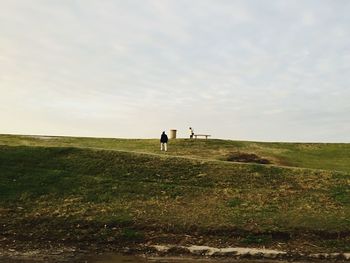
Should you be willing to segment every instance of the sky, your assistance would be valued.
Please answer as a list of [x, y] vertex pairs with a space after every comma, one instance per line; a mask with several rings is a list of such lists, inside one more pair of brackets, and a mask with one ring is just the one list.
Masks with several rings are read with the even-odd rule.
[[0, 25], [0, 133], [133, 138], [157, 138], [163, 130], [178, 129], [178, 137], [187, 137], [190, 125], [196, 133], [209, 134], [214, 138], [239, 140], [321, 142], [350, 142], [350, 1], [346, 0], [191, 0], [7, 0], [1, 0]]

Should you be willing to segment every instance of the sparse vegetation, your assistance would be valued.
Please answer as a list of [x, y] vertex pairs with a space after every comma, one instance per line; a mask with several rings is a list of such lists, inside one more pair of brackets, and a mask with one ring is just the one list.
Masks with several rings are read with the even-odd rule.
[[234, 152], [227, 155], [227, 161], [238, 162], [250, 163], [267, 164], [271, 164], [271, 163], [268, 159], [257, 156], [256, 154], [250, 153], [249, 153]]
[[332, 148], [333, 156], [339, 156], [339, 160], [333, 164], [333, 168], [326, 170], [319, 161], [321, 170], [220, 161], [228, 152], [257, 149], [257, 155], [272, 158], [278, 163], [284, 162], [292, 156], [305, 156], [294, 163], [316, 165], [308, 156], [312, 159], [321, 151], [322, 145], [315, 147], [299, 144], [267, 144], [213, 140], [178, 140], [171, 143], [172, 153], [155, 155], [158, 144], [155, 140], [134, 140], [100, 139], [80, 138], [64, 138], [44, 139], [20, 136], [1, 136], [0, 157], [0, 233], [7, 238], [22, 240], [34, 239], [95, 242], [140, 242], [148, 240], [164, 240], [154, 236], [189, 235], [198, 236], [202, 243], [215, 235], [220, 242], [244, 245], [273, 245], [282, 240], [287, 245], [298, 239], [303, 239], [312, 245], [310, 249], [344, 250], [350, 238], [350, 202], [349, 197], [350, 185], [348, 145], [325, 145], [323, 159]]
[[[279, 143], [236, 141], [212, 139], [208, 140], [199, 140], [177, 139], [169, 141], [169, 150], [166, 155], [189, 157], [188, 158], [227, 160], [227, 156], [236, 152], [254, 154], [259, 157], [269, 160], [274, 165], [328, 170], [350, 172], [350, 144], [342, 143]], [[159, 154], [159, 139], [124, 139], [102, 138], [59, 137], [35, 136], [7, 135], [0, 135], [0, 145], [23, 146], [67, 147], [73, 147], [111, 150], [128, 151]]]

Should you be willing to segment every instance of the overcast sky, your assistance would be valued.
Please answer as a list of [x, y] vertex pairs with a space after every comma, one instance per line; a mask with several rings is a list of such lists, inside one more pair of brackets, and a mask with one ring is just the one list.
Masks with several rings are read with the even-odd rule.
[[41, 0], [1, 0], [0, 25], [0, 133], [63, 135], [115, 137], [157, 138], [163, 130], [178, 129], [180, 136], [187, 136], [189, 126], [194, 127], [196, 133], [208, 133], [214, 137], [242, 140], [350, 142], [350, 0], [241, 0]]

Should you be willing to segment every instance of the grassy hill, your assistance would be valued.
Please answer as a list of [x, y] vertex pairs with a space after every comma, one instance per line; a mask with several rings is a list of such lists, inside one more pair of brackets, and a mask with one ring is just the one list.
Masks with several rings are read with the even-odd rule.
[[[2, 135], [0, 139], [0, 234], [8, 239], [21, 240], [46, 240], [68, 242], [116, 243], [127, 242], [195, 242], [199, 244], [217, 243], [221, 244], [278, 246], [308, 250], [329, 250], [344, 251], [350, 249], [350, 144], [305, 144], [242, 142], [218, 140], [175, 140], [170, 142], [169, 152], [160, 154], [158, 140], [136, 140]], [[267, 160], [274, 165], [232, 162], [227, 161], [235, 153], [250, 153]]]
[[[253, 153], [261, 157], [266, 158], [273, 164], [281, 166], [286, 166], [350, 172], [350, 143], [279, 143], [259, 142], [237, 141], [212, 139], [210, 140], [199, 140], [178, 139], [170, 141], [168, 155], [189, 157], [201, 159], [206, 159], [227, 160], [230, 154], [238, 152]], [[122, 139], [100, 138], [62, 137], [0, 135], [0, 145], [23, 146], [69, 147], [75, 147], [99, 149], [129, 151], [159, 154], [159, 139]]]

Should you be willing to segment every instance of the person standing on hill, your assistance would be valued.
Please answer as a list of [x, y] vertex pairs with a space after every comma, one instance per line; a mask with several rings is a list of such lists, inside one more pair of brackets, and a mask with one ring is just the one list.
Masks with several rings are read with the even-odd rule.
[[168, 137], [165, 133], [165, 131], [163, 131], [163, 134], [162, 132], [160, 140], [161, 146], [161, 151], [167, 151], [167, 147]]
[[189, 127], [190, 137], [190, 139], [192, 139], [194, 135], [194, 131], [192, 127]]

